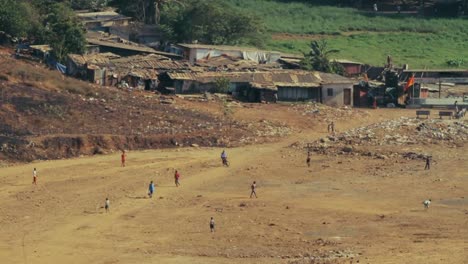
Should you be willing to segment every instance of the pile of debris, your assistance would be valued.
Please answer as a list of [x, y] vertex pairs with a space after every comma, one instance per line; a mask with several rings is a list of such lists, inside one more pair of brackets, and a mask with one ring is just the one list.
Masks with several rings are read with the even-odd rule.
[[399, 119], [386, 121], [354, 129], [335, 135], [331, 135], [320, 139], [310, 144], [304, 143], [295, 143], [291, 147], [299, 148], [310, 147], [312, 151], [322, 154], [330, 155], [339, 155], [344, 154], [358, 156], [356, 155], [369, 156], [384, 159], [392, 157], [402, 157], [408, 159], [424, 159], [427, 155], [418, 153], [410, 152], [401, 153], [397, 150], [384, 152], [380, 147], [378, 152], [368, 151], [374, 147], [377, 149], [380, 146], [401, 146], [416, 145], [443, 144], [450, 147], [455, 147], [463, 145], [468, 139], [468, 125], [464, 122], [449, 120], [432, 119], [428, 120], [421, 120], [412, 118], [403, 117]]
[[346, 106], [340, 107], [342, 108], [332, 107], [314, 102], [308, 102], [310, 103], [293, 104], [290, 109], [300, 113], [304, 116], [314, 116], [318, 117], [326, 122], [330, 122], [332, 121], [346, 119], [354, 117], [362, 117], [369, 116], [368, 112], [361, 110], [354, 109], [350, 107]]
[[364, 127], [353, 129], [335, 136], [331, 136], [321, 139], [322, 143], [327, 141], [357, 145], [363, 144], [376, 146], [389, 145], [399, 145], [418, 144], [437, 143], [438, 141], [455, 142], [464, 142], [468, 137], [468, 126], [464, 123], [445, 120], [432, 119], [423, 121], [413, 118], [402, 117], [396, 120], [392, 120], [374, 124]]
[[[285, 124], [284, 123], [280, 124], [271, 122], [272, 121], [265, 120], [261, 120], [258, 125], [259, 129], [255, 131], [255, 136], [258, 137], [281, 137], [289, 135], [291, 133], [291, 129]], [[252, 127], [252, 124], [249, 124], [249, 127]]]
[[333, 250], [321, 252], [320, 251], [312, 253], [311, 254], [307, 253], [300, 257], [287, 263], [291, 264], [308, 264], [313, 263], [313, 264], [344, 263], [353, 263], [353, 261], [359, 262], [360, 253], [355, 253], [348, 249], [343, 250]]

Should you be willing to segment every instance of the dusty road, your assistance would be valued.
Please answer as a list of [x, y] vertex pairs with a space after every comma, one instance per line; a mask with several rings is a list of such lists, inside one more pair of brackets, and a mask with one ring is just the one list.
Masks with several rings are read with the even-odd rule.
[[[0, 263], [358, 263], [463, 263], [468, 263], [468, 156], [466, 147], [450, 149], [415, 146], [419, 148], [429, 148], [436, 162], [430, 171], [424, 171], [422, 162], [411, 160], [394, 161], [336, 156], [332, 157], [313, 155], [310, 169], [305, 165], [305, 151], [289, 148], [289, 144], [302, 139], [313, 140], [325, 135], [323, 128], [300, 130], [276, 143], [227, 149], [231, 165], [228, 169], [220, 166], [219, 156], [221, 149], [214, 148], [159, 150], [128, 152], [127, 167], [121, 168], [119, 154], [54, 161], [39, 162], [0, 169]], [[383, 119], [412, 114], [413, 112], [398, 111], [388, 115], [376, 111], [367, 120], [349, 120], [340, 124], [342, 130]], [[147, 198], [147, 185], [152, 179], [157, 184], [155, 197]], [[255, 180], [258, 185], [258, 199], [249, 199], [250, 185]], [[174, 168], [181, 172], [181, 186], [176, 189], [173, 179]], [[33, 167], [38, 168], [39, 182], [37, 186], [31, 185]], [[209, 217], [215, 217], [216, 233], [209, 233]], [[106, 213], [103, 207], [106, 196], [111, 200], [110, 212]], [[433, 201], [429, 210], [424, 210], [422, 201], [429, 198]], [[317, 257], [317, 262], [307, 262], [302, 258], [309, 255]]]

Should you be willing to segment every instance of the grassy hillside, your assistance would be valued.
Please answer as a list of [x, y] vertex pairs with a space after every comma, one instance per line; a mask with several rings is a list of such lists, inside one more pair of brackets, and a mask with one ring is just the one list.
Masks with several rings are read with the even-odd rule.
[[[303, 3], [285, 3], [280, 1], [262, 0], [223, 0], [235, 7], [262, 17], [269, 31], [275, 36], [279, 33], [290, 33], [287, 38], [275, 37], [267, 44], [269, 48], [290, 52], [302, 52], [307, 50], [307, 45], [314, 36], [294, 35], [299, 34], [319, 35], [315, 37], [329, 38], [330, 45], [341, 50], [337, 57], [359, 60], [363, 62], [378, 65], [384, 64], [386, 54], [391, 54], [399, 64], [408, 63], [412, 67], [426, 67], [431, 68], [446, 67], [446, 60], [464, 58], [468, 61], [468, 19], [425, 18], [414, 15], [400, 15], [396, 14], [386, 15], [380, 14], [376, 15], [350, 8], [342, 8], [327, 6], [319, 6]], [[468, 64], [461, 67], [467, 68]]]
[[[468, 64], [468, 41], [464, 41], [462, 37], [457, 35], [441, 34], [418, 34], [396, 33], [359, 33], [346, 36], [342, 36], [328, 37], [331, 48], [339, 49], [341, 52], [334, 57], [358, 61], [375, 65], [383, 65], [388, 54], [392, 55], [394, 62], [400, 65], [406, 63], [412, 68], [434, 68], [447, 67], [446, 61], [463, 57]], [[268, 48], [281, 51], [292, 53], [299, 51], [304, 52], [308, 51], [310, 39], [293, 39], [279, 39], [273, 40], [268, 43]], [[464, 68], [468, 68], [465, 63]]]

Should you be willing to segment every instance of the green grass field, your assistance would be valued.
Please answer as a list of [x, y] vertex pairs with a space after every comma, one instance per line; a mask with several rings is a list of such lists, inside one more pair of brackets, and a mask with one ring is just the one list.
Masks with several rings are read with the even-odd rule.
[[[328, 39], [330, 46], [341, 50], [337, 57], [378, 65], [382, 65], [387, 55], [391, 54], [397, 64], [408, 63], [412, 68], [419, 67], [435, 68], [447, 67], [446, 61], [453, 59], [463, 59], [467, 62], [460, 67], [468, 68], [468, 19], [430, 18], [419, 17], [415, 15], [376, 15], [350, 8], [342, 8], [327, 6], [319, 6], [303, 3], [285, 3], [280, 1], [264, 0], [222, 0], [245, 12], [253, 13], [262, 18], [269, 32], [273, 34], [280, 33], [303, 34], [319, 34]], [[293, 53], [300, 53], [308, 50], [309, 40], [291, 35], [286, 38], [275, 38], [267, 43], [267, 48]]]
[[[379, 33], [377, 34], [357, 34], [349, 36], [341, 36], [329, 37], [328, 41], [331, 48], [339, 49], [340, 53], [336, 54], [335, 58], [344, 58], [370, 64], [377, 66], [382, 66], [386, 61], [387, 54], [393, 57], [394, 63], [398, 65], [407, 64], [412, 68], [447, 68], [446, 61], [459, 58], [464, 58], [466, 62], [468, 59], [468, 41], [462, 37], [457, 35], [453, 36], [441, 34], [394, 33]], [[305, 52], [309, 50], [309, 40], [272, 40], [267, 45], [268, 49], [276, 50], [290, 53]], [[468, 64], [463, 66], [468, 69]]]

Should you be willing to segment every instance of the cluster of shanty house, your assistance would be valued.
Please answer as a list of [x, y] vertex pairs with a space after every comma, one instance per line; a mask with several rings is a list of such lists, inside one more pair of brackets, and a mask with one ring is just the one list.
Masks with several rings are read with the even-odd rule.
[[[353, 90], [354, 80], [333, 74], [300, 70], [293, 65], [301, 58], [295, 56], [272, 51], [265, 51], [253, 48], [246, 48], [230, 46], [218, 46], [195, 44], [182, 44], [174, 45], [162, 52], [141, 44], [129, 40], [124, 36], [129, 19], [112, 12], [80, 14], [88, 30], [87, 39], [89, 45], [85, 55], [69, 54], [66, 64], [66, 74], [98, 84], [108, 86], [121, 86], [181, 94], [210, 92], [215, 90], [220, 80], [228, 81], [228, 92], [240, 99], [252, 102], [301, 101], [315, 101], [334, 106], [353, 105]], [[157, 36], [146, 36], [149, 43], [157, 43]]]

